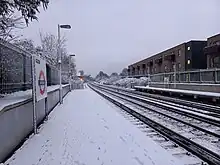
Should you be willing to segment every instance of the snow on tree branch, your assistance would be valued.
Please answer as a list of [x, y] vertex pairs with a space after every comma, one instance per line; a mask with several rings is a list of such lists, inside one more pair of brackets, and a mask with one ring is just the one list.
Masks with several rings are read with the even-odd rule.
[[[36, 14], [39, 13], [39, 9], [42, 5], [43, 9], [46, 9], [49, 3], [49, 0], [0, 0], [0, 37], [4, 39], [10, 38], [14, 38], [13, 37], [11, 34], [12, 30], [14, 29], [23, 27], [23, 23], [25, 22], [27, 26], [31, 20], [37, 20], [37, 18]], [[13, 16], [15, 12], [19, 12], [20, 14], [21, 15], [17, 17]]]
[[15, 39], [19, 37], [17, 36], [13, 33], [15, 29], [21, 29], [25, 28], [25, 24], [22, 17], [15, 16], [12, 14], [11, 14], [6, 17], [4, 16], [0, 16], [0, 37], [5, 40], [10, 41], [14, 40]]

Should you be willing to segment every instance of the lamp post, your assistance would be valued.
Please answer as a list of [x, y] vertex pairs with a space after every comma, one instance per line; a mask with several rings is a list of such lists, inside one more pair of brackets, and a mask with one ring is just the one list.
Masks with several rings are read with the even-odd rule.
[[63, 102], [62, 95], [62, 59], [60, 51], [60, 30], [61, 28], [66, 29], [71, 29], [71, 26], [69, 25], [59, 25], [58, 23], [58, 53], [59, 61], [58, 59], [59, 69], [59, 75], [60, 77], [59, 82], [60, 80], [59, 85], [60, 85], [59, 90], [59, 96], [60, 104], [64, 103]]
[[75, 54], [71, 54], [70, 56], [69, 54], [69, 79], [70, 91], [72, 90], [71, 83], [71, 57], [75, 57]]

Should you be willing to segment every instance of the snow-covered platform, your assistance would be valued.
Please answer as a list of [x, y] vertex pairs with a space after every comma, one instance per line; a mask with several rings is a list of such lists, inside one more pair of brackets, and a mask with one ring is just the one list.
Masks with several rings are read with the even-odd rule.
[[167, 92], [179, 94], [186, 95], [195, 96], [199, 96], [203, 97], [212, 98], [219, 99], [220, 97], [220, 93], [214, 92], [208, 92], [200, 91], [188, 90], [176, 89], [160, 88], [155, 87], [143, 86], [134, 86], [135, 89], [140, 90], [140, 89], [143, 90], [149, 90], [163, 92]]
[[23, 145], [5, 164], [14, 165], [61, 165], [131, 165], [183, 165], [182, 163], [161, 147], [152, 140], [145, 136], [145, 134], [129, 121], [125, 119], [121, 113], [119, 113], [119, 109], [100, 96], [90, 89], [86, 88], [87, 89], [73, 91], [65, 97], [63, 105], [59, 106], [50, 114], [49, 119], [41, 127], [38, 134], [34, 136], [32, 135]]

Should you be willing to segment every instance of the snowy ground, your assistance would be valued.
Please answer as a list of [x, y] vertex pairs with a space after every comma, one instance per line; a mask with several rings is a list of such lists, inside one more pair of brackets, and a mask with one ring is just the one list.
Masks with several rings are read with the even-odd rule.
[[[11, 105], [21, 102], [22, 102], [28, 99], [32, 98], [32, 90], [25, 90], [27, 91], [23, 91], [15, 92], [10, 94], [6, 94], [3, 98], [0, 98], [0, 111], [5, 107]], [[52, 86], [48, 86], [47, 88], [47, 92], [53, 91], [59, 88], [59, 85], [54, 85]], [[64, 87], [68, 85], [68, 84], [64, 85], [62, 86]]]
[[5, 164], [14, 165], [85, 165], [156, 165], [184, 165], [149, 138], [135, 126], [127, 120], [118, 112], [116, 107], [102, 98], [94, 92], [87, 88], [83, 90], [76, 90], [67, 95], [62, 106], [58, 106], [50, 115], [48, 121], [43, 124], [39, 130], [39, 134], [31, 137], [25, 143]]

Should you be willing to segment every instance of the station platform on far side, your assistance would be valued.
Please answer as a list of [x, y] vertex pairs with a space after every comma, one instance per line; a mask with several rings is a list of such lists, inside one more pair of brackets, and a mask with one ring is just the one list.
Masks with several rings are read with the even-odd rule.
[[215, 100], [219, 100], [220, 98], [220, 93], [214, 92], [199, 91], [191, 90], [176, 89], [162, 88], [157, 87], [141, 86], [134, 86], [134, 89], [139, 90], [146, 91], [150, 91], [166, 93], [182, 95], [189, 96], [193, 96], [195, 98], [209, 98], [213, 100], [213, 101]]
[[170, 153], [144, 134], [139, 128], [123, 116], [122, 113], [119, 113], [120, 109], [113, 105], [109, 102], [87, 87], [82, 90], [74, 90], [65, 97], [64, 104], [57, 106], [49, 116], [49, 119], [43, 124], [40, 127], [37, 135], [31, 135], [27, 141], [23, 144], [21, 148], [16, 151], [14, 155], [5, 162], [5, 165], [61, 165], [132, 165], [181, 165], [185, 164], [175, 157]]

